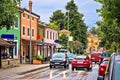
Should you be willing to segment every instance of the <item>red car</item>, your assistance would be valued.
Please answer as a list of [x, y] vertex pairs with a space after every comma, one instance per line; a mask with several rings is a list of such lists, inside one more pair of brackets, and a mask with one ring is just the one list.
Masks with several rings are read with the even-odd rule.
[[79, 68], [87, 68], [87, 70], [91, 70], [92, 68], [92, 63], [89, 58], [88, 56], [80, 55], [81, 56], [76, 56], [72, 61], [71, 66], [72, 64], [72, 70], [73, 72], [75, 67], [76, 69]]
[[94, 53], [90, 53], [90, 57], [92, 62], [100, 62], [100, 57], [101, 53], [99, 52], [92, 52]]
[[98, 78], [100, 76], [104, 76], [105, 74], [106, 68], [108, 64], [109, 57], [106, 57], [106, 59], [105, 57], [99, 67], [98, 72]]

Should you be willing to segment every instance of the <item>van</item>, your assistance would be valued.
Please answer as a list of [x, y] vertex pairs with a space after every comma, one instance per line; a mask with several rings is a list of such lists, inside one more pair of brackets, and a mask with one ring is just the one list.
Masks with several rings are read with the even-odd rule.
[[99, 52], [92, 52], [94, 53], [90, 53], [90, 57], [91, 61], [97, 63], [95, 62], [100, 62], [100, 57], [101, 53]]

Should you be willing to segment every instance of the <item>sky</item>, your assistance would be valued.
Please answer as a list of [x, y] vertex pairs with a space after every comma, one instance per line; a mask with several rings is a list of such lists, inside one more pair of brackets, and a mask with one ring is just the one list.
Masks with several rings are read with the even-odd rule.
[[[32, 0], [33, 4], [32, 8], [32, 12], [36, 13], [36, 14], [40, 15], [40, 19], [42, 22], [49, 23], [49, 17], [51, 17], [54, 11], [58, 10], [62, 10], [62, 12], [66, 12], [65, 6], [67, 5], [67, 2], [71, 1], [69, 0]], [[85, 22], [89, 29], [92, 27], [96, 27], [95, 22], [101, 20], [100, 16], [99, 18], [97, 11], [96, 13], [96, 9], [99, 9], [101, 7], [99, 3], [98, 3], [93, 0], [74, 0], [76, 5], [78, 6], [78, 11], [84, 15], [84, 16], [83, 18]], [[28, 10], [28, 1], [30, 0], [22, 0], [21, 5], [23, 8], [27, 8]]]

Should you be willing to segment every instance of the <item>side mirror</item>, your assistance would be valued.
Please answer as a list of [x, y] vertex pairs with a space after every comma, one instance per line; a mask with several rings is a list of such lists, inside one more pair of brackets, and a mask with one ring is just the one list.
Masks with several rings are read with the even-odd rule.
[[103, 76], [99, 76], [98, 75], [97, 80], [104, 80]]

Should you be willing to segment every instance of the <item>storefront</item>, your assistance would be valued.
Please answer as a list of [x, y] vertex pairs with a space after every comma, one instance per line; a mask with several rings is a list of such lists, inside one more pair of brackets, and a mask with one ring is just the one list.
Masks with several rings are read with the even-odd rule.
[[5, 68], [17, 66], [19, 65], [19, 60], [17, 59], [13, 59], [13, 49], [15, 46], [15, 45], [10, 43], [5, 40], [0, 38], [0, 68]]

